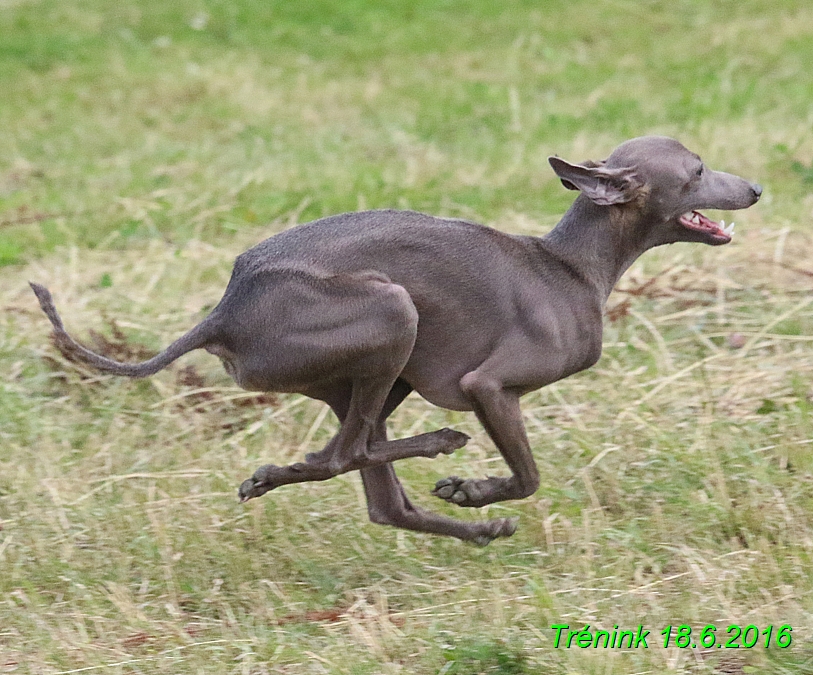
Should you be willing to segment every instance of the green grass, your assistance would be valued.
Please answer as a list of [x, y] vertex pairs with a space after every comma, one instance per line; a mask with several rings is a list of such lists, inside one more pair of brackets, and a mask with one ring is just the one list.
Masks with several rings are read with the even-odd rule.
[[[528, 2], [214, 2], [0, 0], [0, 588], [0, 673], [384, 673], [622, 675], [653, 673], [813, 673], [813, 301], [810, 102], [813, 98], [813, 8], [803, 0]], [[547, 155], [599, 160], [621, 140], [648, 132], [674, 135], [716, 167], [760, 181], [766, 194], [757, 207], [736, 216], [738, 235], [725, 249], [678, 245], [649, 253], [631, 269], [609, 302], [604, 355], [595, 368], [523, 399], [529, 438], [544, 478], [536, 496], [482, 510], [521, 518], [518, 534], [484, 549], [369, 524], [357, 475], [282, 489], [243, 506], [236, 502], [236, 486], [262, 462], [284, 463], [323, 446], [337, 426], [320, 404], [290, 395], [260, 405], [234, 387], [212, 357], [198, 353], [146, 382], [90, 374], [59, 359], [26, 280], [50, 285], [71, 329], [86, 341], [92, 328], [123, 349], [157, 350], [201, 318], [221, 296], [235, 255], [273, 232], [315, 217], [359, 208], [404, 207], [474, 219], [525, 234], [546, 232], [572, 200], [547, 166]], [[506, 472], [474, 416], [440, 410], [414, 396], [392, 415], [392, 431], [404, 436], [448, 425], [473, 435], [469, 447], [451, 457], [403, 462], [398, 471], [418, 504], [454, 514], [427, 493], [441, 477]], [[659, 631], [680, 624], [793, 625], [794, 644], [788, 649], [663, 650]], [[554, 650], [551, 623], [581, 627], [650, 629], [649, 650]], [[128, 336], [126, 346], [116, 342], [111, 320]]]

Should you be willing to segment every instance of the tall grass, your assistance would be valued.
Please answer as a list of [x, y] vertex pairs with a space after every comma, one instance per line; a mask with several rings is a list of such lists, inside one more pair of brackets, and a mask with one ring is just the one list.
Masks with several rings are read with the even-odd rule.
[[[802, 1], [555, 2], [205, 2], [0, 0], [0, 539], [0, 673], [570, 673], [812, 673], [813, 342], [813, 133], [813, 7]], [[547, 155], [600, 159], [620, 141], [646, 132], [675, 135], [712, 165], [760, 181], [766, 192], [758, 206], [738, 215], [735, 242], [723, 248], [678, 245], [649, 253], [633, 267], [609, 302], [604, 355], [596, 368], [524, 398], [525, 423], [544, 481], [534, 497], [481, 510], [521, 518], [518, 534], [484, 549], [369, 524], [357, 475], [285, 488], [241, 506], [235, 487], [261, 463], [284, 463], [323, 446], [337, 426], [320, 404], [293, 395], [258, 399], [235, 388], [212, 357], [198, 353], [147, 381], [125, 381], [90, 373], [62, 360], [48, 342], [48, 327], [25, 283], [29, 278], [50, 285], [73, 332], [126, 356], [156, 350], [199, 320], [222, 294], [234, 255], [278, 230], [323, 215], [360, 208], [403, 207], [474, 219], [514, 232], [544, 234], [573, 199], [547, 168]], [[472, 415], [440, 410], [413, 396], [391, 417], [393, 435], [404, 436], [448, 425], [473, 435], [472, 443], [452, 457], [402, 462], [398, 470], [416, 503], [471, 519], [427, 495], [436, 480], [451, 474], [478, 476], [507, 470]], [[789, 649], [662, 649], [660, 630], [681, 624], [793, 625]], [[649, 649], [553, 649], [554, 624], [650, 629]]]

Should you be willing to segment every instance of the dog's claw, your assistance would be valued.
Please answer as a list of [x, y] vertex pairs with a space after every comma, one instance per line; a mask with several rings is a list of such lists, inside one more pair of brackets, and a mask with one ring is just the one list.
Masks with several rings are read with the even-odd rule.
[[253, 479], [246, 479], [241, 484], [238, 491], [238, 496], [241, 503], [243, 503], [256, 496], [255, 492], [256, 484]]
[[239, 488], [238, 493], [239, 499], [241, 503], [247, 502], [249, 500], [260, 496], [265, 493], [264, 485], [251, 478], [242, 482]]
[[274, 481], [274, 473], [282, 467], [270, 464], [262, 466], [255, 471], [252, 477], [242, 482], [238, 491], [238, 495], [241, 503], [245, 502], [253, 498], [259, 497], [278, 486]]

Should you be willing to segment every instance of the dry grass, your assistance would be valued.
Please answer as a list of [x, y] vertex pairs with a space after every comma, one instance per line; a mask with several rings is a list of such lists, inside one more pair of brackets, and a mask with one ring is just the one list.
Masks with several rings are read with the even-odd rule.
[[[0, 338], [0, 673], [383, 673], [621, 675], [665, 673], [812, 673], [813, 514], [813, 235], [810, 8], [805, 2], [653, 2], [450, 3], [219, 3], [0, 2]], [[597, 159], [626, 136], [671, 133], [702, 154], [709, 165], [759, 179], [767, 189], [759, 205], [739, 215], [735, 243], [719, 249], [680, 245], [650, 252], [628, 272], [608, 305], [603, 358], [592, 370], [525, 397], [523, 410], [544, 483], [534, 497], [457, 516], [518, 515], [519, 532], [485, 549], [371, 525], [357, 475], [285, 488], [240, 506], [235, 487], [261, 463], [290, 461], [325, 444], [337, 425], [322, 405], [297, 396], [259, 398], [235, 388], [212, 356], [196, 353], [146, 381], [119, 380], [86, 371], [58, 355], [26, 280], [48, 284], [74, 335], [122, 357], [158, 350], [199, 320], [221, 296], [235, 254], [277, 230], [320, 215], [364, 207], [408, 207], [483, 220], [511, 232], [542, 234], [572, 199], [547, 168], [546, 155]], [[440, 410], [413, 396], [390, 418], [396, 437], [451, 425], [474, 438], [453, 457], [402, 462], [398, 472], [418, 504], [454, 514], [427, 494], [438, 477], [506, 472], [474, 416]], [[660, 630], [680, 624], [793, 625], [794, 646], [787, 649], [662, 649]], [[581, 627], [650, 629], [649, 650], [554, 649], [551, 623]]]
[[[198, 354], [145, 383], [92, 376], [59, 358], [47, 341], [47, 326], [18, 278], [32, 277], [52, 287], [73, 328], [104, 331], [108, 316], [138, 344], [164, 345], [218, 299], [231, 259], [249, 240], [218, 249], [195, 241], [177, 249], [157, 242], [133, 254], [72, 250], [9, 276], [2, 299], [4, 349], [18, 354], [4, 388], [7, 425], [1, 488], [3, 590], [13, 620], [1, 635], [6, 671], [23, 662], [31, 672], [65, 672], [91, 666], [137, 672], [230, 670], [252, 672], [434, 672], [445, 662], [466, 673], [466, 663], [504, 662], [524, 673], [542, 667], [588, 673], [688, 671], [720, 662], [719, 654], [660, 648], [603, 653], [551, 650], [552, 622], [603, 627], [644, 623], [655, 635], [668, 623], [794, 625], [794, 663], [808, 658], [813, 479], [810, 426], [813, 317], [808, 266], [813, 240], [799, 231], [769, 232], [751, 228], [745, 215], [739, 240], [727, 250], [693, 251], [689, 246], [654, 254], [659, 275], [634, 267], [611, 300], [604, 358], [593, 370], [528, 396], [524, 406], [531, 441], [543, 473], [543, 488], [532, 499], [487, 509], [521, 516], [520, 533], [485, 550], [369, 525], [357, 476], [283, 489], [245, 507], [235, 504], [234, 487], [261, 462], [287, 462], [321, 446], [336, 427], [321, 405], [290, 395], [268, 405], [234, 405], [246, 395], [232, 387], [213, 358]], [[396, 412], [391, 426], [398, 437], [450, 424], [474, 436], [465, 453], [429, 462], [404, 462], [404, 478], [417, 501], [439, 509], [425, 494], [436, 479], [450, 473], [477, 475], [505, 470], [472, 416], [436, 409], [415, 397]], [[725, 653], [729, 666], [767, 668], [763, 649]], [[103, 273], [127, 283], [93, 291]]]

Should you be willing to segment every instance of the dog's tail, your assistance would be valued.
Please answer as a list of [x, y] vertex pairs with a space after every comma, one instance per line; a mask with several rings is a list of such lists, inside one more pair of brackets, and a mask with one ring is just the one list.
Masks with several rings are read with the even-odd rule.
[[174, 342], [166, 349], [147, 361], [139, 363], [124, 363], [96, 354], [74, 340], [66, 331], [53, 302], [51, 294], [44, 286], [30, 282], [30, 286], [36, 295], [40, 305], [53, 326], [55, 345], [68, 359], [78, 361], [91, 366], [99, 371], [136, 378], [149, 376], [161, 370], [187, 352], [203, 347], [214, 342], [215, 332], [211, 316]]

